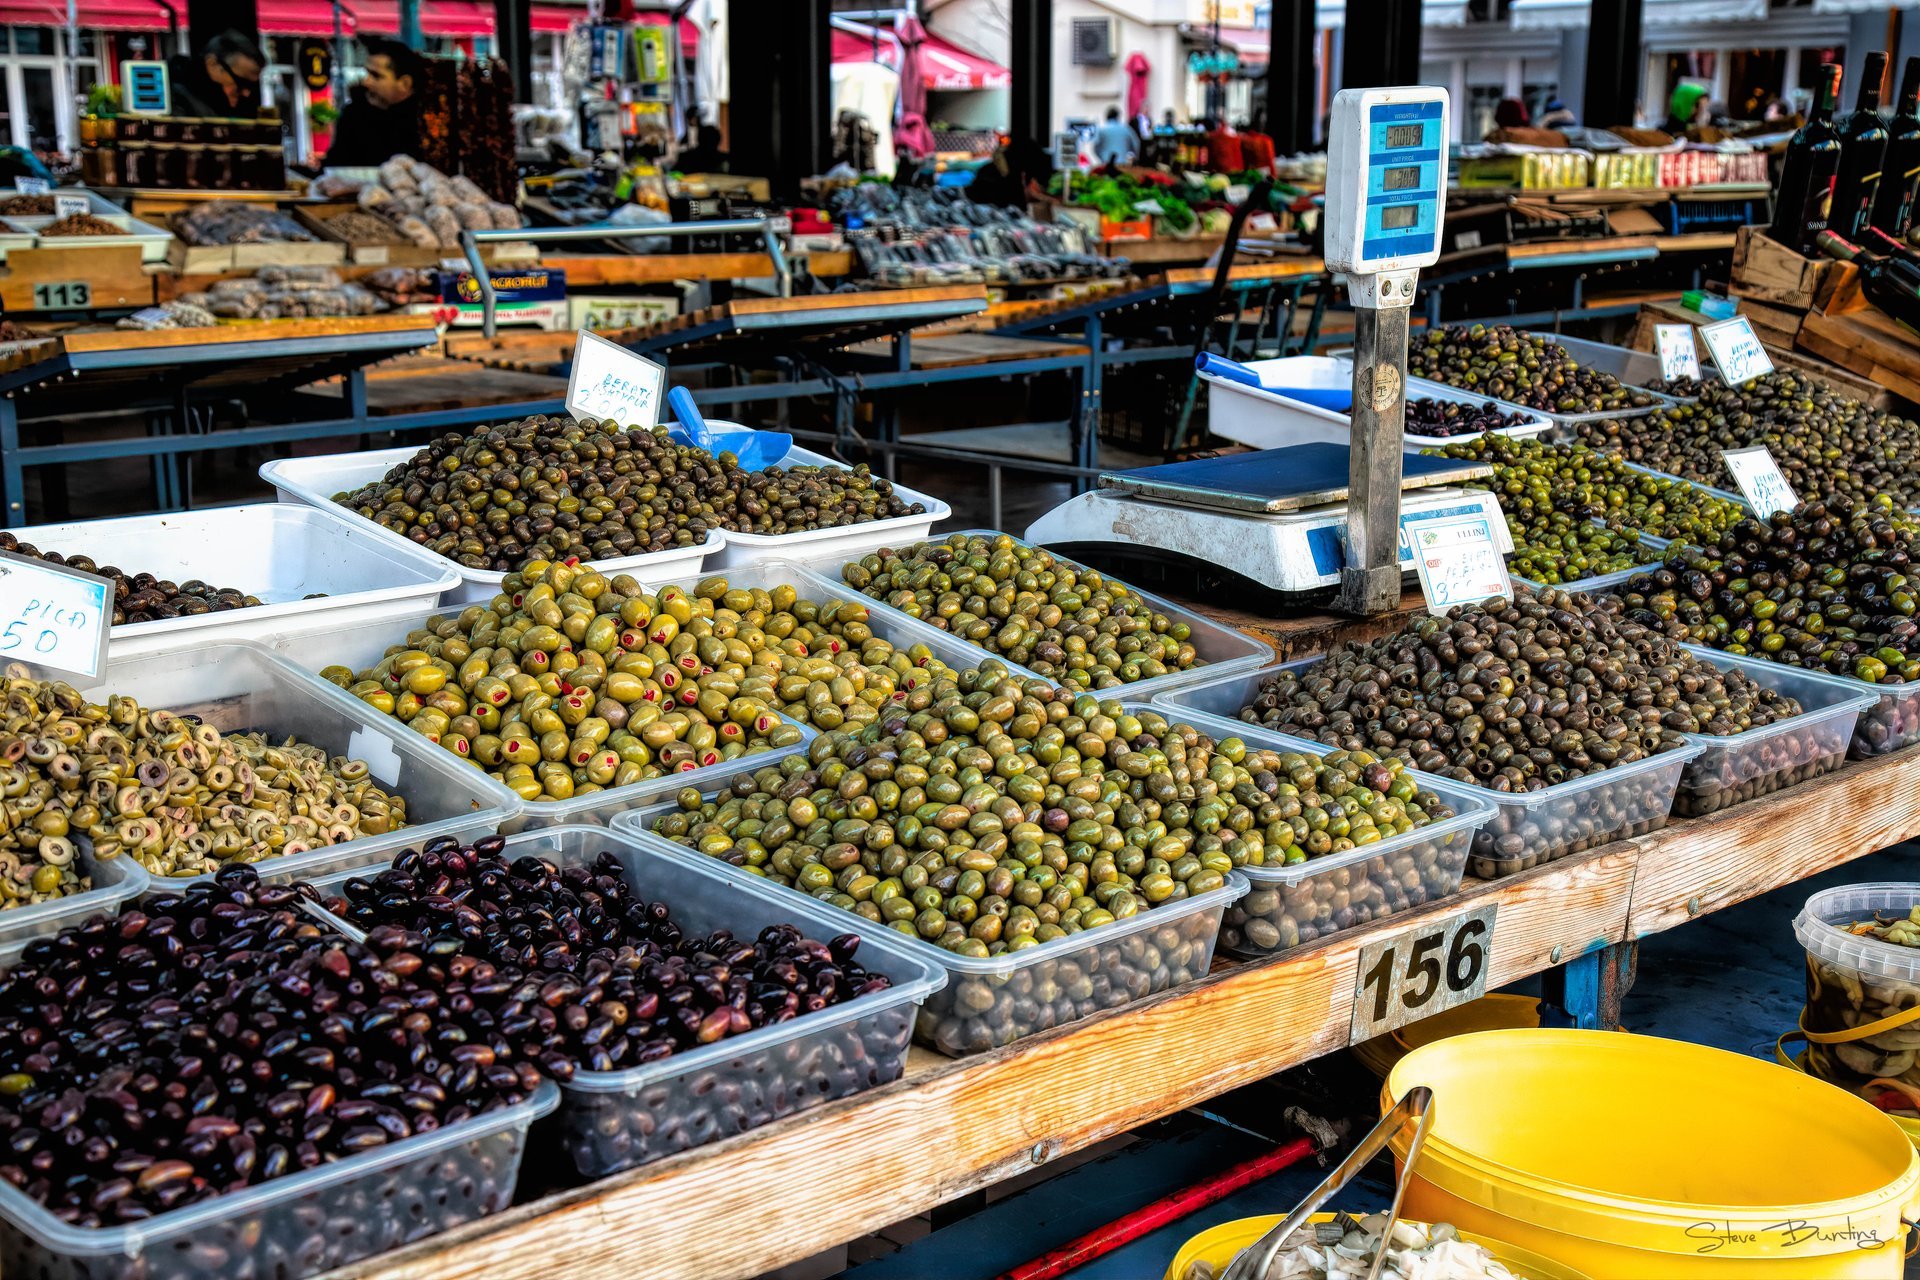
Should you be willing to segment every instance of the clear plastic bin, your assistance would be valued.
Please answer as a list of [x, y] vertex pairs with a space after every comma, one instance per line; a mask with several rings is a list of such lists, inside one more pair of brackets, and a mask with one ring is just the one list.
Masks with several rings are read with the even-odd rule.
[[98, 564], [179, 582], [197, 579], [256, 596], [264, 602], [255, 607], [123, 625], [111, 629], [112, 653], [120, 657], [348, 624], [402, 610], [432, 607], [461, 581], [452, 563], [417, 546], [398, 546], [376, 535], [369, 523], [312, 507], [267, 503], [242, 506], [13, 529], [20, 541], [67, 556], [84, 553]]
[[[900, 938], [914, 954], [940, 967], [947, 975], [946, 987], [929, 995], [918, 1016], [915, 1040], [953, 1058], [980, 1053], [1198, 979], [1208, 973], [1225, 909], [1249, 890], [1246, 879], [1236, 870], [1222, 888], [1144, 911], [1127, 920], [996, 957], [977, 959], [961, 956], [912, 936]], [[671, 801], [622, 814], [613, 827], [673, 857], [709, 862], [743, 885], [763, 886], [790, 897], [816, 902], [802, 890], [776, 884], [653, 832], [654, 820], [680, 807]], [[860, 917], [829, 907], [829, 911], [853, 920]]]
[[[1794, 933], [1807, 952], [1806, 1003], [1802, 1017], [1806, 1031], [1829, 1034], [1867, 1025], [1920, 1005], [1920, 950], [1846, 932], [1846, 926], [1865, 920], [1906, 917], [1920, 901], [1920, 883], [1876, 882], [1837, 887], [1811, 895], [1794, 922]], [[1879, 1077], [1919, 1082], [1920, 1022], [1910, 1022], [1861, 1039], [1827, 1044], [1809, 1042], [1806, 1063], [1809, 1074], [1855, 1089]]]
[[[1573, 427], [1582, 422], [1640, 417], [1678, 403], [1673, 397], [1641, 387], [1631, 387], [1653, 397], [1653, 403], [1647, 406], [1619, 408], [1587, 413], [1562, 413], [1501, 401], [1495, 403], [1547, 419], [1553, 426], [1541, 438], [1556, 442], [1566, 441], [1574, 434]], [[1409, 375], [1406, 381], [1410, 397], [1421, 386], [1453, 386], [1447, 383]], [[1352, 351], [1351, 347], [1329, 350], [1329, 356], [1350, 364]], [[1558, 335], [1543, 334], [1548, 340], [1567, 346], [1572, 341]], [[1597, 346], [1605, 344], [1583, 344]], [[1467, 391], [1472, 388], [1458, 388]]]
[[[892, 930], [868, 925], [833, 907], [757, 878], [738, 876], [718, 860], [675, 856], [629, 834], [590, 826], [560, 826], [509, 837], [504, 857], [540, 856], [563, 868], [590, 864], [604, 851], [621, 861], [628, 883], [642, 899], [667, 903], [676, 921], [693, 936], [724, 929], [749, 940], [770, 924], [790, 923], [821, 942], [853, 930], [863, 935], [857, 962], [891, 979], [887, 990], [647, 1064], [616, 1072], [579, 1072], [562, 1087], [560, 1111], [555, 1120], [565, 1151], [582, 1177], [595, 1179], [736, 1134], [901, 1077], [918, 1005], [947, 982], [944, 972]], [[337, 893], [346, 875], [318, 882], [323, 894]]]
[[[1468, 870], [1479, 879], [1495, 879], [1621, 838], [1645, 834], [1666, 825], [1684, 767], [1707, 749], [1691, 742], [1683, 748], [1614, 767], [1536, 791], [1519, 793], [1501, 792], [1428, 774], [1419, 774], [1434, 790], [1457, 790], [1495, 806], [1495, 814], [1475, 830]], [[1155, 700], [1165, 713], [1186, 711], [1203, 714], [1220, 707], [1245, 742], [1294, 750], [1327, 750], [1326, 744], [1239, 719], [1239, 709], [1252, 703], [1262, 683], [1280, 672], [1310, 667], [1323, 659], [1314, 656], [1180, 690]]]
[[1726, 738], [1688, 733], [1687, 740], [1704, 746], [1704, 752], [1685, 767], [1675, 799], [1674, 814], [1685, 817], [1704, 816], [1836, 770], [1844, 763], [1859, 714], [1878, 700], [1858, 683], [1765, 661], [1691, 645], [1683, 646], [1703, 661], [1722, 670], [1741, 670], [1757, 684], [1799, 700], [1803, 714]]
[[1707, 485], [1647, 466], [1622, 459], [1620, 460], [1624, 466], [1680, 485], [1687, 486], [1749, 510], [1749, 505], [1742, 494]]
[[1920, 742], [1920, 683], [1912, 682], [1899, 685], [1867, 685], [1861, 682], [1865, 689], [1877, 695], [1876, 703], [1861, 712], [1850, 753], [1855, 757], [1863, 759], [1890, 753]]
[[115, 693], [134, 697], [142, 706], [194, 715], [224, 732], [257, 731], [276, 741], [292, 736], [334, 754], [362, 759], [381, 786], [406, 800], [410, 825], [396, 831], [254, 863], [264, 874], [292, 866], [309, 875], [390, 858], [393, 849], [446, 834], [468, 838], [494, 830], [521, 805], [519, 799], [478, 772], [336, 688], [274, 657], [262, 645], [231, 641], [178, 652], [112, 660], [100, 679], [73, 683], [80, 692], [98, 700]]
[[85, 1229], [70, 1226], [8, 1183], [0, 1182], [0, 1272], [12, 1280], [298, 1280], [401, 1247], [504, 1210], [512, 1204], [530, 1126], [559, 1105], [559, 1090], [545, 1081], [527, 1101], [402, 1141], [117, 1228]]
[[123, 904], [148, 892], [152, 879], [136, 860], [129, 858], [94, 859], [90, 840], [75, 840], [76, 857], [92, 881], [93, 888], [47, 902], [0, 911], [0, 946], [52, 935], [97, 913], [113, 913]]
[[[421, 550], [413, 541], [333, 502], [334, 494], [351, 491], [382, 478], [389, 470], [420, 452], [418, 446], [402, 448], [271, 461], [261, 466], [258, 475], [275, 488], [278, 502], [302, 505], [340, 514], [343, 518], [360, 524], [387, 544]], [[726, 535], [715, 529], [702, 544], [590, 562], [606, 574], [627, 573], [648, 582], [665, 581], [697, 573], [709, 557], [718, 553]], [[448, 605], [488, 602], [499, 592], [502, 573], [473, 569], [433, 555], [458, 575], [459, 581], [442, 599]]]
[[[819, 559], [832, 556], [855, 560], [878, 548], [925, 539], [934, 524], [952, 516], [951, 506], [936, 497], [894, 483], [894, 492], [903, 503], [924, 505], [924, 512], [863, 523], [778, 535], [747, 534], [728, 531], [720, 548], [708, 559], [704, 567], [709, 573], [776, 559]], [[825, 467], [843, 467], [839, 460], [794, 445], [782, 459], [780, 466], [813, 465]], [[718, 427], [734, 425], [710, 420], [710, 425]], [[651, 584], [652, 576], [640, 575]]]
[[1646, 548], [1651, 559], [1633, 567], [1558, 584], [1545, 584], [1513, 574], [1513, 581], [1537, 591], [1555, 590], [1596, 594], [1613, 590], [1637, 575], [1655, 569], [1661, 562], [1662, 554], [1671, 541], [1642, 533], [1636, 535], [1639, 543]]
[[[1159, 691], [1189, 684], [1215, 673], [1261, 665], [1272, 659], [1273, 647], [1231, 627], [1216, 623], [1193, 611], [1127, 584], [1133, 595], [1154, 611], [1187, 625], [1200, 662], [1191, 668], [1105, 690], [1093, 690], [1101, 697], [1145, 702]], [[803, 562], [831, 581], [842, 581], [840, 572], [847, 560], [806, 558]], [[1084, 573], [1089, 571], [1084, 564], [1049, 550], [1057, 561]], [[904, 551], [926, 542], [943, 542], [949, 534], [897, 545]], [[965, 536], [1000, 537], [999, 531], [971, 529], [958, 532]], [[869, 595], [875, 606], [911, 619], [909, 615]], [[962, 642], [990, 657], [999, 657], [983, 647]], [[1101, 575], [1111, 581], [1125, 582], [1113, 575]], [[1014, 538], [1016, 544], [1032, 546], [1023, 539]]]

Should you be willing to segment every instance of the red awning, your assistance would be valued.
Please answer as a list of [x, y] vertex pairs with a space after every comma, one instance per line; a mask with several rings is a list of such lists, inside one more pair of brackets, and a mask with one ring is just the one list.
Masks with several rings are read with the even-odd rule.
[[[491, 36], [494, 32], [494, 13], [492, 5], [484, 0], [421, 0], [420, 17], [422, 32], [427, 35], [457, 37]], [[395, 36], [399, 31], [399, 0], [343, 0], [343, 8], [351, 9], [356, 16], [358, 31]]]
[[[919, 66], [929, 90], [942, 91], [1004, 88], [1010, 86], [1011, 74], [1007, 69], [930, 34], [917, 50]], [[884, 28], [878, 40], [835, 28], [832, 33], [832, 61], [839, 64], [875, 61], [898, 70], [900, 47]]]
[[[169, 12], [155, 0], [79, 0], [77, 11], [80, 26], [85, 29], [139, 31], [165, 31], [170, 27]], [[42, 26], [64, 26], [67, 19], [65, 0], [5, 0], [0, 6], [0, 22], [9, 25]], [[176, 0], [180, 26], [185, 27], [185, 0]]]
[[[334, 9], [330, 0], [258, 0], [257, 16], [259, 29], [263, 34], [331, 37], [334, 30]], [[350, 5], [343, 3], [340, 10], [341, 31], [351, 37], [357, 32], [357, 19]]]
[[537, 33], [566, 33], [575, 21], [584, 21], [587, 12], [585, 8], [554, 4], [534, 4], [532, 11], [532, 30]]

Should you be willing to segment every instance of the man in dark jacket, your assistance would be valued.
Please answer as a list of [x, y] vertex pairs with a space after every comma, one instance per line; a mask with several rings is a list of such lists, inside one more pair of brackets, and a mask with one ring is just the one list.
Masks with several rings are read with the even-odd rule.
[[256, 43], [236, 31], [227, 29], [212, 38], [199, 58], [178, 54], [167, 60], [172, 114], [180, 117], [255, 118], [260, 104], [260, 78], [266, 61]]
[[377, 166], [397, 154], [418, 156], [421, 149], [418, 88], [425, 82], [426, 68], [422, 55], [396, 40], [377, 39], [367, 42], [366, 74], [334, 126], [332, 140], [325, 162], [328, 168]]

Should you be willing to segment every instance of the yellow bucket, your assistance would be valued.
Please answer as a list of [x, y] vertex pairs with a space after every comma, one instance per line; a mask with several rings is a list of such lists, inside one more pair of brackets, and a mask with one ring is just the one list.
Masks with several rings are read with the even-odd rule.
[[[1433, 1089], [1433, 1125], [1410, 1181], [1404, 1209], [1410, 1218], [1445, 1222], [1554, 1257], [1599, 1277], [1765, 1277], [1816, 1280], [1902, 1275], [1906, 1221], [1920, 1213], [1920, 1155], [1888, 1116], [1848, 1092], [1761, 1060], [1680, 1042], [1608, 1031], [1506, 1030], [1458, 1036], [1411, 1052], [1393, 1069], [1385, 1093], [1396, 1098], [1418, 1084]], [[1402, 1132], [1392, 1146], [1401, 1161], [1411, 1132]]]
[[1539, 1001], [1537, 997], [1495, 993], [1439, 1013], [1354, 1046], [1353, 1051], [1367, 1069], [1383, 1079], [1408, 1051], [1438, 1040], [1477, 1031], [1511, 1028], [1535, 1028], [1539, 1026]]
[[[1266, 1215], [1239, 1219], [1218, 1225], [1191, 1238], [1183, 1244], [1166, 1271], [1164, 1280], [1181, 1280], [1194, 1263], [1204, 1261], [1212, 1264], [1216, 1275], [1220, 1274], [1236, 1255], [1252, 1245], [1282, 1220], [1283, 1215]], [[1584, 1274], [1531, 1252], [1502, 1242], [1462, 1232], [1463, 1238], [1482, 1245], [1523, 1280], [1588, 1280]], [[1310, 1217], [1311, 1224], [1331, 1221], [1335, 1214], [1319, 1213]]]

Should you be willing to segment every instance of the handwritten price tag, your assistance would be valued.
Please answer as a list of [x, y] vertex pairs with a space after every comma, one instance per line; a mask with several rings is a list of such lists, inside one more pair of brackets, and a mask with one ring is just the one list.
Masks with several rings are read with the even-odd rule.
[[105, 666], [114, 588], [108, 579], [0, 551], [0, 660], [24, 662], [90, 678], [100, 676]]
[[27, 195], [48, 194], [50, 190], [50, 183], [44, 179], [28, 177], [18, 177], [15, 182], [15, 188], [18, 193]]
[[1663, 376], [1668, 379], [1683, 378], [1698, 378], [1700, 373], [1692, 326], [1685, 324], [1661, 324], [1655, 326], [1655, 335]]
[[1777, 511], [1793, 511], [1798, 505], [1797, 496], [1781, 472], [1770, 450], [1763, 444], [1742, 449], [1723, 451], [1723, 459], [1749, 505], [1763, 518]]
[[1496, 597], [1512, 598], [1511, 579], [1500, 551], [1490, 517], [1483, 514], [1426, 519], [1418, 512], [1401, 516], [1402, 533], [1409, 547], [1430, 612], [1438, 615], [1455, 606]]
[[1746, 316], [1737, 316], [1732, 319], [1701, 327], [1700, 334], [1723, 380], [1730, 386], [1738, 386], [1754, 378], [1773, 373], [1774, 366]]
[[89, 202], [86, 196], [58, 195], [54, 197], [55, 213], [56, 217], [65, 217], [89, 213]]
[[565, 407], [576, 418], [610, 418], [624, 425], [651, 428], [658, 420], [666, 373], [663, 366], [584, 330], [578, 333]]

